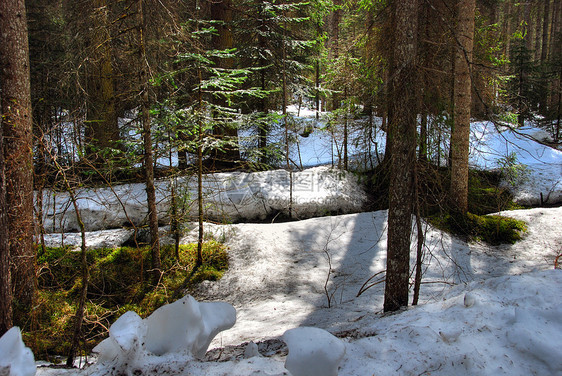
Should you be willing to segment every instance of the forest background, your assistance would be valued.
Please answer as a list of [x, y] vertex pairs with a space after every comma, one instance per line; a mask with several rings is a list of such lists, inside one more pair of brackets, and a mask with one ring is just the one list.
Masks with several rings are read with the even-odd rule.
[[[293, 172], [303, 167], [289, 155], [288, 146], [296, 130], [301, 134], [315, 129], [299, 126], [287, 107], [313, 108], [339, 147], [332, 164], [364, 174], [372, 192], [386, 192], [372, 207], [389, 209], [389, 252], [384, 310], [394, 310], [408, 304], [408, 261], [412, 212], [431, 212], [436, 207], [463, 222], [468, 214], [468, 132], [471, 118], [517, 128], [532, 120], [551, 135], [550, 145], [559, 145], [562, 95], [562, 2], [558, 0], [526, 1], [504, 0], [425, 0], [389, 1], [382, 0], [286, 2], [227, 0], [220, 1], [106, 0], [69, 1], [21, 0], [1, 3], [1, 29], [15, 32], [2, 34], [1, 47], [2, 157], [0, 161], [0, 284], [0, 335], [14, 323], [30, 329], [33, 323], [29, 313], [37, 294], [37, 252], [42, 246], [41, 199], [43, 190], [74, 192], [79, 187], [143, 181], [146, 185], [150, 239], [150, 281], [157, 281], [162, 267], [155, 204], [154, 179], [195, 174], [201, 187], [203, 173], [238, 170], [257, 171], [281, 167]], [[88, 284], [88, 264], [83, 243], [80, 300], [73, 326], [79, 339]], [[348, 153], [350, 131], [360, 117], [366, 142], [360, 163]], [[201, 196], [197, 197], [199, 232], [195, 269], [202, 264], [204, 208]], [[429, 175], [446, 192], [437, 199], [427, 197]], [[388, 135], [385, 149], [379, 151], [372, 135], [382, 131]], [[181, 213], [170, 215], [172, 228], [180, 229]], [[441, 134], [452, 133], [450, 148], [442, 148]], [[76, 339], [70, 347], [71, 360], [76, 349]], [[166, 169], [157, 161], [170, 160]]]

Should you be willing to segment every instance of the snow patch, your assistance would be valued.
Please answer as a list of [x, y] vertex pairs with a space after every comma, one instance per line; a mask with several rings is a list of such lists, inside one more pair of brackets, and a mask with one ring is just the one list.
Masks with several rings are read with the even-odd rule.
[[187, 295], [173, 303], [162, 306], [145, 319], [141, 319], [136, 313], [130, 311], [121, 316], [110, 328], [108, 337], [94, 348], [94, 352], [99, 354], [94, 374], [103, 373], [104, 369], [111, 369], [116, 374], [130, 374], [143, 369], [149, 364], [155, 364], [166, 363], [170, 357], [184, 363], [193, 357], [202, 358], [212, 340], [220, 331], [225, 330], [233, 326], [236, 320], [236, 312], [233, 306], [224, 302], [199, 303], [192, 297]]
[[36, 367], [33, 354], [29, 348], [25, 346], [22, 339], [21, 332], [19, 327], [11, 327], [0, 339], [0, 375], [13, 376], [32, 376], [36, 374]]
[[285, 363], [285, 368], [290, 371], [293, 376], [338, 376], [338, 367], [345, 354], [346, 350], [344, 343], [336, 337], [324, 330], [312, 327], [301, 327], [287, 330], [283, 336], [283, 340], [287, 343], [289, 350]]

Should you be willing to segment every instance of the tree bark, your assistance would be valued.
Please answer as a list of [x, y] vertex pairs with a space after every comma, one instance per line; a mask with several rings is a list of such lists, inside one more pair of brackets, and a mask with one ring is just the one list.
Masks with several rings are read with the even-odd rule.
[[456, 49], [455, 58], [454, 85], [454, 125], [451, 140], [451, 186], [450, 197], [453, 211], [464, 214], [468, 211], [468, 162], [470, 127], [471, 93], [472, 89], [471, 70], [474, 30], [475, 0], [458, 0], [457, 5]]
[[410, 241], [413, 204], [413, 167], [415, 162], [417, 109], [418, 98], [416, 94], [418, 89], [417, 72], [417, 20], [418, 0], [393, 1], [393, 28], [394, 32], [393, 51], [390, 66], [390, 90], [389, 139], [391, 147], [389, 200], [387, 256], [386, 279], [384, 301], [384, 311], [395, 311], [408, 304], [409, 275]]
[[8, 228], [6, 198], [6, 186], [4, 166], [3, 147], [2, 117], [0, 117], [0, 337], [8, 330], [12, 327], [12, 305], [11, 282], [8, 235]]
[[33, 245], [33, 190], [32, 123], [30, 89], [30, 76], [27, 25], [25, 4], [24, 0], [0, 1], [0, 76], [2, 112], [2, 121], [4, 144], [3, 150], [5, 167], [6, 215], [8, 224], [6, 230], [10, 253], [12, 288], [14, 300], [23, 311], [27, 312], [31, 307], [35, 289], [35, 251]]
[[[549, 39], [550, 17], [550, 6], [551, 0], [545, 0], [544, 3], [542, 37], [541, 48], [540, 63], [544, 66], [547, 62], [548, 57], [550, 48], [549, 43]], [[539, 105], [540, 113], [544, 115], [548, 114], [548, 96], [549, 88], [550, 84], [548, 80], [544, 80], [546, 81], [542, 84], [544, 89], [544, 94], [539, 99]]]
[[105, 165], [103, 153], [103, 149], [118, 146], [119, 132], [114, 89], [114, 73], [112, 61], [111, 35], [109, 30], [108, 9], [107, 0], [93, 0], [88, 42], [91, 56], [86, 67], [86, 89], [88, 94], [87, 119], [86, 133], [88, 157], [98, 165]]

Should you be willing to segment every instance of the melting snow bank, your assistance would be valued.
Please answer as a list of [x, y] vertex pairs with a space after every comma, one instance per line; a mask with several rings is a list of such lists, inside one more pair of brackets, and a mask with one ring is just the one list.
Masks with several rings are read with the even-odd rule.
[[[366, 195], [353, 174], [340, 170], [324, 167], [316, 167], [302, 171], [290, 173], [284, 170], [267, 171], [252, 173], [236, 172], [211, 174], [204, 177], [204, 196], [206, 212], [205, 219], [226, 222], [248, 220], [261, 220], [277, 214], [288, 216], [290, 209], [292, 217], [301, 219], [332, 213], [348, 213], [360, 211], [366, 201]], [[147, 214], [146, 195], [144, 184], [129, 184], [106, 188], [76, 190], [76, 196], [86, 231], [92, 231], [111, 228], [119, 228], [132, 222], [138, 225], [146, 223]], [[69, 196], [66, 192], [54, 193], [45, 190], [43, 200], [43, 221], [46, 232], [64, 232], [75, 231], [79, 229]], [[171, 185], [176, 184], [176, 192], [185, 202], [187, 214], [195, 218], [197, 206], [191, 203], [197, 197], [196, 186], [196, 177], [181, 177], [175, 182], [167, 180], [157, 181], [156, 188], [160, 224], [167, 224], [171, 198]]]
[[88, 375], [109, 375], [134, 374], [145, 369], [146, 365], [170, 361], [175, 357], [179, 361], [184, 363], [193, 357], [202, 358], [205, 354], [209, 345], [216, 334], [233, 326], [236, 320], [236, 312], [233, 306], [227, 303], [220, 302], [208, 303], [199, 303], [192, 297], [188, 295], [173, 303], [160, 307], [144, 320], [135, 313], [130, 311], [121, 316], [110, 328], [108, 337], [92, 350], [99, 355], [98, 361]]
[[[99, 355], [96, 363], [84, 370], [56, 370], [67, 375], [71, 373], [93, 376], [150, 374], [155, 375], [171, 374], [182, 375], [210, 374], [206, 370], [212, 370], [216, 364], [200, 362], [213, 338], [220, 332], [233, 326], [236, 320], [236, 312], [233, 306], [224, 302], [208, 303], [200, 303], [188, 295], [178, 301], [161, 307], [143, 321], [136, 313], [130, 311], [121, 316], [109, 329], [109, 336], [92, 350]], [[296, 328], [286, 332], [284, 338], [290, 351], [284, 366], [295, 376], [337, 376], [339, 364], [345, 353], [345, 346], [340, 340], [324, 330], [315, 328]], [[0, 367], [5, 367], [8, 371], [7, 376], [28, 376], [35, 375], [35, 366], [31, 352], [24, 347], [18, 327], [14, 329], [0, 339], [0, 348], [7, 355], [6, 359], [0, 358]], [[246, 358], [261, 358], [256, 345], [252, 343], [246, 352]], [[251, 370], [243, 366], [239, 372], [228, 371], [216, 373], [223, 375], [248, 375]], [[254, 369], [252, 375], [266, 374], [259, 368]], [[39, 374], [49, 374], [50, 370], [46, 369]], [[12, 347], [11, 352], [3, 347]], [[288, 374], [282, 371], [277, 375]]]
[[[153, 342], [143, 325], [149, 323], [128, 312], [110, 328], [110, 338], [99, 344], [100, 358], [97, 364], [84, 370], [38, 369], [38, 375], [101, 375], [134, 374], [198, 376], [299, 375], [332, 375], [349, 376], [377, 374], [384, 375], [417, 375], [421, 374], [444, 375], [562, 375], [562, 304], [560, 300], [562, 285], [562, 270], [548, 270], [532, 272], [520, 275], [496, 277], [452, 289], [440, 302], [414, 307], [400, 313], [381, 317], [369, 326], [359, 325], [353, 336], [342, 341], [326, 332], [315, 328], [299, 328], [287, 331], [283, 337], [289, 348], [289, 355], [278, 354], [272, 357], [263, 357], [254, 347], [243, 356], [223, 362], [204, 362], [196, 360], [188, 350], [197, 352], [206, 346], [207, 340], [199, 341], [213, 330], [197, 330], [201, 322], [224, 323], [234, 318], [229, 313], [217, 320], [192, 314], [202, 305], [187, 297], [166, 307], [167, 313], [160, 313], [149, 326], [159, 330], [159, 341]], [[159, 357], [146, 351], [153, 345], [158, 353], [167, 348]], [[194, 332], [185, 331], [195, 324]]]

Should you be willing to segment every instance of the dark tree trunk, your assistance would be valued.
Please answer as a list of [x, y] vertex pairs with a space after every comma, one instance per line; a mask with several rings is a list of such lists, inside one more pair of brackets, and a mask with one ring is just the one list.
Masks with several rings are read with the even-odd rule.
[[[540, 62], [542, 66], [546, 65], [549, 54], [549, 40], [550, 14], [550, 0], [545, 0], [544, 5], [542, 31], [541, 49]], [[546, 115], [548, 112], [548, 95], [550, 83], [548, 79], [543, 81], [542, 86], [544, 95], [541, 95], [539, 99], [539, 110], [542, 115]]]
[[472, 85], [471, 74], [471, 67], [473, 46], [475, 7], [475, 0], [458, 0], [457, 7], [457, 29], [455, 35], [456, 51], [455, 56], [454, 85], [454, 125], [451, 140], [451, 189], [450, 196], [453, 209], [462, 215], [468, 211], [468, 166], [471, 100]]
[[413, 203], [413, 170], [415, 161], [416, 141], [416, 115], [418, 82], [417, 77], [417, 23], [418, 0], [393, 1], [393, 28], [394, 32], [393, 49], [390, 68], [390, 89], [389, 140], [391, 144], [389, 202], [387, 256], [386, 279], [384, 301], [384, 312], [395, 311], [408, 304], [410, 243]]
[[86, 136], [87, 146], [87, 157], [98, 166], [105, 166], [103, 148], [114, 148], [118, 146], [119, 134], [118, 122], [116, 109], [114, 83], [114, 76], [112, 60], [111, 37], [109, 29], [108, 10], [108, 4], [106, 0], [93, 0], [90, 20], [91, 24], [88, 35], [88, 46], [91, 55], [86, 65], [86, 88], [88, 96]]
[[[214, 26], [217, 30], [212, 39], [212, 43], [214, 48], [221, 51], [232, 49], [234, 46], [234, 42], [232, 28], [233, 15], [232, 0], [219, 0], [210, 2], [211, 19], [218, 22]], [[225, 146], [221, 147], [221, 150], [214, 151], [215, 165], [221, 167], [230, 167], [238, 163], [240, 159], [240, 153], [238, 145], [238, 133], [236, 128], [225, 124], [212, 130], [216, 137], [221, 139]], [[217, 59], [216, 64], [217, 68], [229, 69], [233, 67], [234, 62], [232, 58]], [[227, 105], [223, 99], [217, 98], [216, 103], [221, 106]]]
[[[8, 330], [12, 327], [12, 307], [11, 278], [9, 256], [8, 229], [6, 197], [6, 185], [4, 168], [3, 147], [3, 138], [1, 122], [0, 123], [0, 337]], [[4, 43], [0, 39], [0, 44]]]
[[23, 312], [28, 313], [32, 304], [35, 288], [35, 251], [33, 245], [33, 190], [32, 123], [30, 89], [29, 53], [25, 2], [20, 0], [0, 1], [0, 74], [2, 117], [4, 148], [6, 207], [7, 227], [2, 226], [7, 235], [10, 257], [13, 298]]

